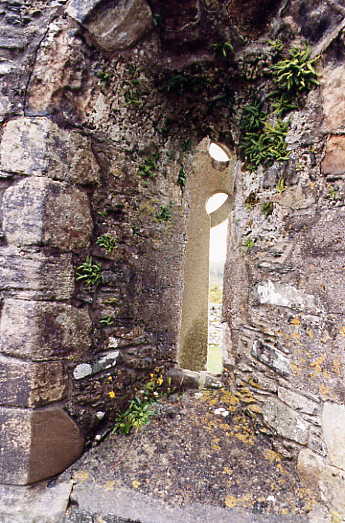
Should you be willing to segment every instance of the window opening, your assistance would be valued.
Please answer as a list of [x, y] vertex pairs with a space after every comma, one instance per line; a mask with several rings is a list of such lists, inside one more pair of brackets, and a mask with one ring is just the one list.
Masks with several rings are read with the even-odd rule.
[[208, 151], [211, 157], [215, 160], [219, 162], [229, 162], [230, 159], [228, 155], [223, 148], [218, 145], [217, 144], [212, 142], [209, 147]]
[[222, 211], [222, 207], [229, 197], [224, 193], [217, 193], [208, 199], [206, 206], [206, 210], [210, 217], [210, 235], [209, 258], [209, 282], [208, 305], [208, 336], [207, 359], [207, 370], [214, 374], [221, 374], [223, 370], [224, 332], [224, 323], [222, 323], [223, 287], [224, 268], [226, 257], [226, 253], [228, 221], [228, 215], [227, 208]]

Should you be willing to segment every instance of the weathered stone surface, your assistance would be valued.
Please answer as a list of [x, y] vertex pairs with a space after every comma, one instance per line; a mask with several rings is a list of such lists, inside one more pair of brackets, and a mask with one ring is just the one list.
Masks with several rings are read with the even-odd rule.
[[290, 374], [291, 372], [289, 359], [283, 354], [277, 348], [270, 344], [264, 343], [259, 340], [255, 340], [253, 344], [251, 352], [252, 356], [271, 368], [277, 372], [281, 375], [286, 376]]
[[263, 415], [265, 422], [269, 424], [277, 433], [285, 438], [295, 441], [303, 445], [306, 445], [308, 441], [309, 426], [300, 415], [277, 399], [272, 398], [266, 402], [263, 408]]
[[337, 175], [345, 173], [345, 136], [331, 136], [327, 143], [325, 152], [325, 156], [322, 162], [322, 170], [323, 174], [328, 175]]
[[45, 178], [31, 177], [20, 182], [5, 191], [3, 202], [3, 228], [8, 242], [17, 246], [28, 245], [47, 245], [69, 251], [88, 246], [92, 229], [92, 222], [89, 207], [88, 199], [85, 193], [76, 188], [71, 188], [59, 182], [55, 182]]
[[278, 306], [287, 307], [298, 310], [303, 310], [315, 312], [320, 310], [317, 304], [314, 296], [306, 294], [292, 286], [293, 285], [279, 283], [268, 280], [257, 284], [256, 291], [260, 304], [266, 304]]
[[324, 500], [329, 508], [340, 516], [345, 517], [345, 472], [333, 466], [329, 466], [324, 459], [308, 449], [304, 449], [299, 453], [297, 468], [300, 476], [306, 486], [313, 491], [319, 491], [323, 500]]
[[82, 47], [82, 41], [76, 36], [77, 30], [73, 21], [68, 22], [65, 17], [62, 17], [51, 24], [48, 31], [39, 48], [36, 56], [35, 63], [30, 79], [27, 95], [26, 114], [31, 115], [44, 115], [54, 112], [54, 109], [61, 106], [67, 90], [76, 92], [81, 88], [85, 64]]
[[27, 357], [37, 361], [51, 359], [55, 360], [67, 357], [79, 357], [87, 352], [91, 344], [90, 336], [91, 326], [91, 321], [86, 310], [76, 308], [70, 305], [50, 302], [41, 302], [13, 299], [5, 299], [3, 307], [0, 324], [0, 340], [1, 351], [7, 354], [19, 357]]
[[278, 397], [285, 403], [293, 409], [309, 415], [315, 415], [319, 408], [319, 404], [309, 399], [302, 395], [282, 387], [278, 387]]
[[90, 147], [89, 139], [75, 132], [69, 132], [61, 129], [48, 118], [19, 118], [11, 120], [5, 125], [2, 140], [0, 146], [0, 168], [5, 171], [26, 175], [47, 176], [54, 179], [83, 184], [94, 183], [98, 181], [99, 169]]
[[80, 364], [74, 369], [73, 374], [74, 378], [78, 380], [88, 376], [96, 374], [104, 370], [110, 369], [115, 367], [120, 353], [118, 349], [113, 351], [110, 351], [106, 354], [100, 357], [94, 362], [91, 365], [86, 363]]
[[338, 128], [343, 128], [345, 125], [345, 83], [344, 79], [345, 75], [345, 66], [342, 64], [335, 67], [329, 67], [325, 69], [322, 79], [322, 92], [324, 117], [323, 126], [325, 130], [334, 130]]
[[47, 488], [45, 484], [28, 487], [4, 485], [0, 486], [0, 521], [8, 523], [59, 523], [63, 522], [73, 484], [73, 481], [63, 481]]
[[25, 252], [12, 248], [7, 248], [2, 250], [0, 257], [0, 288], [9, 292], [16, 292], [21, 298], [28, 299], [33, 298], [43, 300], [51, 299], [62, 300], [66, 300], [71, 298], [74, 288], [74, 273], [71, 261], [71, 255], [65, 254], [60, 254], [53, 257], [48, 257], [39, 252]]
[[114, 7], [105, 6], [93, 11], [91, 19], [85, 20], [97, 3], [94, 1], [90, 1], [85, 4], [79, 0], [72, 0], [67, 7], [68, 14], [86, 26], [93, 40], [98, 46], [107, 51], [123, 50], [131, 47], [142, 38], [152, 26], [152, 16], [150, 8], [145, 0], [119, 0]]
[[63, 365], [59, 362], [43, 363], [33, 363], [0, 357], [0, 402], [3, 406], [26, 407], [33, 407], [43, 405], [55, 401], [61, 400], [64, 395], [66, 387], [66, 378]]
[[342, 469], [345, 471], [345, 451], [344, 453], [345, 445], [345, 406], [329, 402], [325, 402], [322, 413], [322, 427], [325, 440], [328, 451], [328, 459], [330, 464]]
[[80, 23], [84, 22], [96, 7], [100, 4], [102, 0], [70, 0], [66, 7], [66, 13], [74, 19]]
[[76, 459], [80, 456], [83, 448], [83, 441], [77, 426], [67, 414], [60, 408], [47, 408], [42, 410], [7, 409], [0, 407], [1, 442], [0, 463], [0, 479], [2, 483], [22, 485], [30, 484], [55, 475], [62, 471]]

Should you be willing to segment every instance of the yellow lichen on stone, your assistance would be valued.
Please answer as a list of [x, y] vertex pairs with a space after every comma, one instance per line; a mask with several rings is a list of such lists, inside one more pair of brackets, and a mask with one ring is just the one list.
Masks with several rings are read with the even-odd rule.
[[83, 482], [89, 479], [89, 472], [85, 471], [77, 471], [73, 473], [73, 478], [74, 480], [79, 482]]

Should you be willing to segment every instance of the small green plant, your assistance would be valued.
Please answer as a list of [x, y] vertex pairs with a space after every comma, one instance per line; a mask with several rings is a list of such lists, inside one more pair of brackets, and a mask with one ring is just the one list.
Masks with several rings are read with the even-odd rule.
[[171, 207], [162, 205], [159, 209], [155, 216], [158, 221], [160, 221], [165, 222], [170, 220], [172, 216], [172, 214]]
[[77, 267], [76, 272], [76, 280], [85, 283], [89, 287], [95, 286], [101, 283], [102, 279], [102, 268], [100, 264], [94, 263], [91, 256], [87, 256], [85, 261], [81, 265]]
[[291, 97], [286, 93], [279, 93], [278, 91], [274, 91], [272, 94], [273, 99], [272, 104], [273, 113], [280, 117], [284, 117], [287, 113], [298, 108], [298, 105], [292, 101]]
[[103, 303], [106, 305], [114, 305], [118, 304], [119, 300], [119, 299], [115, 297], [111, 297], [106, 299], [105, 299]]
[[97, 71], [96, 74], [97, 78], [101, 80], [101, 82], [105, 83], [105, 84], [109, 82], [111, 78], [111, 74], [109, 72], [103, 71]]
[[107, 217], [109, 211], [107, 210], [103, 210], [105, 211], [97, 211], [97, 214], [102, 217]]
[[287, 187], [285, 183], [285, 179], [286, 178], [283, 177], [279, 178], [278, 182], [275, 188], [276, 192], [281, 193], [283, 193], [286, 189]]
[[255, 100], [250, 104], [249, 104], [243, 108], [240, 125], [241, 129], [245, 131], [256, 131], [262, 128], [267, 117], [267, 114], [262, 111], [262, 102]]
[[311, 51], [308, 47], [302, 48], [294, 48], [290, 49], [288, 58], [281, 60], [271, 67], [272, 76], [274, 81], [280, 90], [287, 92], [292, 92], [297, 93], [309, 91], [319, 83], [317, 79], [317, 74], [313, 66], [319, 57], [311, 58]]
[[208, 84], [208, 79], [204, 74], [198, 73], [193, 74], [185, 72], [173, 72], [168, 74], [162, 83], [161, 88], [162, 91], [180, 96], [187, 93], [196, 94], [201, 93]]
[[269, 40], [268, 43], [270, 45], [272, 54], [281, 54], [284, 49], [284, 44], [281, 40], [277, 39], [275, 40]]
[[185, 171], [183, 166], [182, 166], [179, 171], [177, 179], [177, 183], [181, 189], [181, 191], [183, 191], [185, 187], [187, 179], [187, 175]]
[[108, 254], [111, 254], [115, 247], [117, 243], [117, 241], [115, 237], [110, 234], [103, 234], [97, 238], [96, 243], [99, 246], [105, 249]]
[[271, 215], [272, 215], [274, 209], [274, 205], [273, 202], [266, 202], [261, 205], [261, 211], [263, 215], [264, 215], [266, 219]]
[[338, 186], [334, 185], [330, 185], [329, 188], [327, 196], [327, 198], [334, 201], [338, 201], [343, 199], [341, 193], [340, 195]]
[[181, 144], [181, 148], [182, 152], [187, 152], [191, 151], [192, 145], [192, 140], [190, 139], [186, 139], [188, 140], [184, 140]]
[[211, 44], [211, 47], [220, 58], [228, 58], [229, 55], [233, 53], [234, 49], [230, 41], [224, 41], [226, 42], [222, 42]]
[[257, 197], [255, 192], [251, 192], [245, 200], [244, 202], [245, 206], [248, 210], [252, 210], [259, 202], [259, 200]]
[[152, 407], [153, 402], [146, 400], [142, 400], [138, 398], [134, 398], [130, 403], [128, 407], [124, 412], [119, 414], [116, 419], [114, 427], [113, 432], [129, 435], [133, 430], [137, 431], [147, 424], [148, 424], [151, 418], [154, 414]]
[[248, 250], [254, 247], [255, 245], [255, 239], [248, 237], [250, 238], [246, 238], [243, 244], [242, 244], [244, 248], [248, 249]]
[[101, 326], [105, 327], [112, 326], [114, 322], [114, 318], [108, 315], [109, 316], [105, 316], [100, 319], [99, 322], [101, 325]]
[[141, 165], [139, 166], [138, 171], [139, 176], [140, 176], [145, 179], [151, 179], [155, 178], [157, 174], [158, 162], [158, 161], [160, 157], [159, 153], [154, 153], [147, 157]]
[[260, 164], [265, 165], [271, 165], [277, 161], [287, 161], [290, 155], [285, 140], [287, 133], [289, 123], [278, 120], [274, 126], [266, 122], [261, 132], [246, 132], [242, 137], [240, 144], [241, 149], [248, 168], [251, 171], [255, 171]]

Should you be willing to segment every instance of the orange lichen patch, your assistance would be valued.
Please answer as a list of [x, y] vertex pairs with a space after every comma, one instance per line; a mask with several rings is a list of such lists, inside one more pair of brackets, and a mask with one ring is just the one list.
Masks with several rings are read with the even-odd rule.
[[328, 387], [323, 383], [321, 383], [321, 385], [319, 387], [319, 391], [322, 398], [325, 397], [329, 398], [331, 392], [330, 391]]
[[89, 472], [80, 470], [73, 473], [73, 478], [74, 480], [79, 482], [83, 482], [89, 479], [90, 475], [89, 476]]
[[263, 453], [263, 454], [266, 459], [272, 463], [277, 463], [281, 461], [282, 460], [282, 456], [278, 453], [272, 450], [268, 449]]
[[252, 404], [248, 406], [248, 409], [252, 412], [258, 414], [262, 413], [262, 409], [259, 405], [255, 404]]
[[340, 334], [345, 337], [345, 326], [341, 326], [339, 329]]
[[102, 484], [103, 489], [107, 491], [113, 491], [116, 485], [116, 481], [112, 480], [108, 480], [103, 486]]
[[310, 368], [311, 366], [314, 370], [311, 374], [311, 376], [315, 376], [321, 374], [322, 370], [322, 366], [324, 363], [326, 359], [326, 357], [325, 355], [321, 355], [312, 362], [310, 364]]
[[300, 319], [297, 317], [293, 318], [291, 321], [290, 319], [290, 324], [294, 325], [299, 326], [301, 323]]
[[290, 366], [291, 369], [294, 374], [299, 375], [301, 374], [301, 369], [299, 365], [295, 363], [291, 363]]
[[225, 506], [229, 508], [241, 507], [243, 508], [248, 507], [252, 505], [252, 497], [249, 493], [241, 497], [237, 497], [232, 495], [227, 495], [224, 501]]
[[314, 334], [313, 330], [309, 328], [306, 331], [307, 336], [313, 339], [315, 335]]
[[332, 364], [332, 368], [334, 373], [339, 376], [342, 376], [343, 373], [342, 368], [342, 364], [339, 360], [335, 359], [337, 360], [333, 360]]

